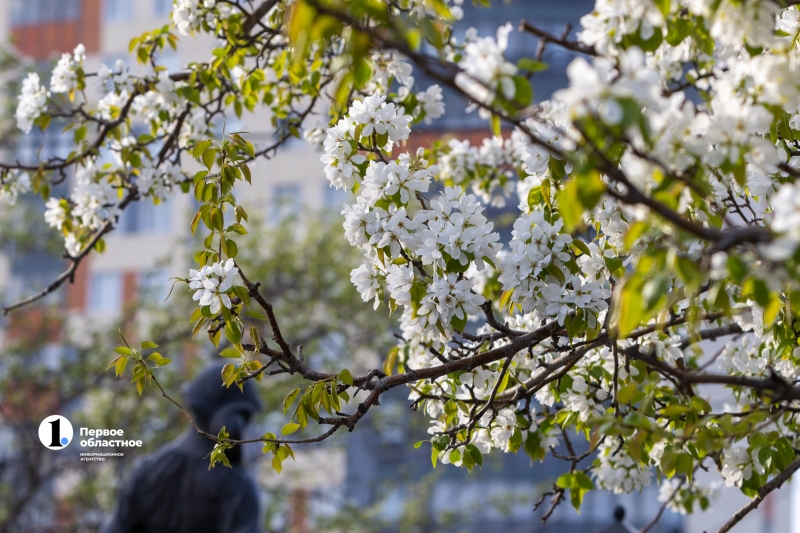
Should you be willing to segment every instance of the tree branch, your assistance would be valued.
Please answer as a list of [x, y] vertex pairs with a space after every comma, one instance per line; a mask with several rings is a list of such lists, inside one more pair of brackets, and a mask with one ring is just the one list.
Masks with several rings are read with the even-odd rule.
[[768, 494], [781, 487], [785, 481], [787, 481], [792, 474], [800, 468], [800, 456], [798, 456], [788, 467], [777, 475], [758, 490], [758, 495], [754, 498], [746, 505], [736, 512], [716, 533], [726, 533], [742, 520], [745, 516], [758, 507], [763, 500]]

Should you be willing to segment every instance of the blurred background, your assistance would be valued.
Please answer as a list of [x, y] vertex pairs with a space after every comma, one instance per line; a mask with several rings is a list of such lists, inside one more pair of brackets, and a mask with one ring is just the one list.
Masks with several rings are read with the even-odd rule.
[[[188, 218], [194, 199], [180, 194], [158, 205], [138, 201], [127, 208], [104, 251], [82, 262], [72, 283], [33, 306], [15, 312], [0, 321], [0, 532], [94, 532], [113, 509], [119, 487], [137, 460], [175, 438], [188, 424], [176, 408], [150, 390], [140, 398], [130, 383], [106, 370], [121, 330], [134, 341], [152, 339], [173, 363], [160, 372], [166, 389], [175, 393], [218, 353], [202, 334], [191, 341], [191, 323], [185, 321], [195, 307], [182, 283], [170, 295], [171, 277], [184, 277], [193, 260]], [[496, 454], [472, 473], [444, 465], [431, 470], [429, 447], [412, 445], [426, 436], [425, 418], [408, 410], [407, 391], [394, 390], [352, 433], [339, 434], [319, 445], [295, 448], [297, 462], [284, 462], [284, 471], [277, 475], [257, 444], [244, 449], [244, 463], [259, 487], [263, 531], [292, 533], [321, 532], [566, 532], [585, 533], [638, 530], [659, 511], [657, 482], [641, 492], [622, 496], [590, 492], [579, 515], [565, 502], [541, 525], [547, 503], [534, 513], [533, 505], [564, 469], [564, 463], [550, 459], [532, 464], [526, 455]], [[286, 337], [319, 367], [352, 369], [353, 373], [381, 365], [397, 325], [383, 308], [374, 313], [349, 283], [349, 271], [359, 264], [359, 255], [343, 238], [339, 213], [347, 196], [328, 187], [316, 149], [294, 138], [271, 159], [256, 162], [252, 189], [239, 191], [251, 216], [250, 235], [241, 241], [238, 260], [274, 303]], [[83, 42], [87, 51], [86, 72], [121, 62], [137, 71], [127, 51], [130, 38], [168, 23], [172, 0], [0, 0], [0, 64], [3, 106], [0, 130], [1, 157], [31, 163], [53, 156], [65, 157], [72, 149], [72, 134], [54, 121], [47, 130], [19, 136], [12, 121], [18, 82], [30, 70], [49, 71], [59, 56]], [[0, 301], [7, 303], [47, 285], [64, 268], [62, 240], [44, 226], [42, 199], [24, 196], [13, 206], [0, 206]], [[500, 25], [527, 20], [557, 35], [578, 26], [580, 16], [593, 8], [590, 0], [549, 1], [516, 0], [495, 3], [491, 11], [467, 5], [457, 31], [475, 27], [482, 34], [493, 34]], [[143, 448], [124, 448], [125, 456], [95, 463], [80, 462], [76, 445], [54, 453], [38, 443], [37, 427], [44, 416], [65, 414], [76, 428], [123, 428], [127, 437], [143, 440]], [[454, 135], [478, 144], [489, 134], [487, 125], [452, 94], [446, 94], [447, 115], [414, 133], [408, 144], [413, 147]], [[745, 501], [736, 490], [718, 496], [711, 511], [692, 518], [666, 512], [653, 532], [669, 533], [713, 531]], [[266, 408], [250, 426], [251, 437], [281, 430], [283, 396], [300, 384], [290, 377], [258, 385]], [[742, 531], [781, 532], [790, 529], [789, 489], [774, 494], [738, 528]], [[232, 123], [214, 125], [216, 132], [247, 131], [249, 139], [264, 146], [282, 134], [281, 121], [260, 113]], [[567, 82], [563, 71], [574, 54], [548, 46], [543, 58], [552, 67], [536, 77], [537, 102]], [[206, 57], [214, 42], [203, 36], [183, 39], [178, 52], [164, 53], [158, 60], [172, 72]], [[507, 54], [513, 59], [536, 55], [536, 39], [513, 32]], [[494, 208], [490, 213], [501, 230], [508, 233], [517, 201], [513, 198], [506, 208]], [[616, 506], [626, 509], [627, 528], [612, 517]], [[416, 83], [423, 88], [431, 83], [418, 74]]]

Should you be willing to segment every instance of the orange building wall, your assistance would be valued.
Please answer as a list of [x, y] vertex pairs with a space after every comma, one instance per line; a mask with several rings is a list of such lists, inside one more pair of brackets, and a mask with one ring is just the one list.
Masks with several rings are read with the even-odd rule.
[[75, 21], [64, 21], [11, 27], [13, 45], [23, 54], [37, 60], [44, 60], [56, 53], [71, 52], [78, 44], [83, 43], [88, 53], [99, 51], [100, 35], [100, 0], [83, 0], [81, 18]]
[[78, 266], [74, 274], [73, 282], [66, 287], [67, 291], [67, 308], [75, 310], [85, 310], [87, 306], [89, 277], [89, 264], [91, 257], [87, 255]]

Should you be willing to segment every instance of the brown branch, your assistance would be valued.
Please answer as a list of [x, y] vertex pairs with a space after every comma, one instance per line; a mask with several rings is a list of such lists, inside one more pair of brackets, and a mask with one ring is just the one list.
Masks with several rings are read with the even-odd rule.
[[767, 378], [760, 379], [733, 375], [688, 371], [672, 366], [652, 356], [644, 354], [634, 345], [624, 350], [627, 355], [641, 361], [665, 375], [673, 377], [683, 384], [711, 384], [734, 385], [762, 391], [773, 391], [772, 402], [800, 399], [800, 387], [788, 383], [779, 376], [773, 373]]
[[652, 520], [645, 525], [640, 531], [639, 533], [646, 533], [656, 525], [662, 516], [664, 512], [668, 506], [674, 499], [677, 495], [685, 482], [686, 482], [686, 477], [680, 479], [680, 481], [677, 487], [673, 491], [669, 497], [660, 507], [657, 513]]
[[691, 345], [704, 340], [715, 340], [720, 337], [744, 333], [742, 329], [739, 325], [734, 323], [716, 328], [703, 330], [693, 335], [687, 335], [682, 338], [679, 346], [681, 351]]
[[[43, 298], [56, 290], [68, 280], [72, 283], [76, 271], [79, 265], [82, 261], [92, 250], [101, 238], [112, 230], [116, 221], [116, 217], [107, 219], [82, 250], [75, 256], [66, 255], [70, 263], [66, 270], [64, 271], [48, 285], [43, 289], [35, 294], [2, 308], [2, 314], [6, 315], [11, 311], [30, 304], [38, 300]], [[123, 200], [116, 206], [123, 210], [139, 194], [134, 187]]]
[[520, 30], [530, 33], [538, 37], [541, 43], [551, 43], [556, 44], [564, 48], [575, 52], [592, 56], [597, 56], [598, 54], [594, 47], [588, 46], [576, 41], [571, 41], [563, 37], [559, 37], [532, 25], [526, 21], [522, 20], [519, 27]]
[[275, 5], [277, 5], [280, 0], [266, 0], [248, 16], [242, 27], [244, 34], [248, 34]]
[[788, 467], [759, 489], [756, 497], [752, 499], [749, 503], [736, 512], [716, 533], [726, 533], [742, 520], [747, 514], [756, 509], [767, 495], [782, 486], [784, 482], [788, 480], [791, 475], [800, 468], [800, 456], [798, 456]]

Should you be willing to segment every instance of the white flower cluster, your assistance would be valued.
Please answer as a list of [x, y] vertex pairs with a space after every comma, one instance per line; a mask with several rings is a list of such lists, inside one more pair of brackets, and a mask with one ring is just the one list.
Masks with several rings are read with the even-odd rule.
[[[618, 53], [618, 47], [624, 38], [635, 33], [644, 40], [649, 40], [654, 36], [656, 28], [664, 25], [664, 16], [654, 3], [631, 0], [597, 0], [591, 13], [582, 17], [580, 21], [583, 29], [578, 34], [579, 40], [585, 44], [593, 47], [603, 55], [612, 55]], [[610, 32], [608, 28], [614, 28], [615, 32]]]
[[[569, 151], [574, 148], [567, 132], [571, 132], [571, 126], [565, 119], [565, 106], [557, 102], [544, 102], [542, 110], [542, 120], [527, 120], [524, 125], [539, 142], [534, 144], [528, 135], [517, 128], [512, 135], [515, 157], [521, 160], [523, 170], [528, 176], [519, 183], [517, 190], [520, 201], [520, 210], [528, 211], [528, 194], [530, 190], [541, 185], [544, 179], [550, 177], [549, 163], [551, 158], [560, 159], [559, 156], [551, 154], [548, 146], [559, 152]], [[572, 169], [572, 163], [567, 160], [564, 164], [564, 172], [569, 173]]]
[[50, 84], [50, 91], [53, 93], [70, 93], [77, 88], [78, 78], [78, 70], [82, 68], [85, 57], [85, 45], [79, 44], [74, 50], [73, 54], [63, 53], [52, 73]]
[[439, 85], [434, 84], [430, 86], [424, 91], [416, 92], [416, 99], [420, 105], [416, 110], [418, 116], [424, 110], [424, 121], [429, 124], [434, 119], [441, 117], [445, 111], [445, 104], [443, 100], [443, 92]]
[[161, 71], [158, 75], [158, 79], [154, 90], [150, 90], [143, 94], [140, 94], [134, 97], [131, 108], [134, 116], [139, 116], [144, 122], [157, 121], [160, 111], [174, 112], [177, 104], [181, 101], [175, 91], [175, 84], [169, 77], [168, 71]]
[[117, 206], [118, 200], [117, 190], [105, 177], [103, 173], [98, 173], [92, 165], [79, 172], [76, 177], [76, 183], [70, 198], [73, 202], [72, 215], [80, 225], [96, 231], [107, 219], [115, 219], [121, 212]]
[[184, 177], [179, 166], [173, 163], [168, 162], [158, 167], [154, 167], [149, 160], [145, 160], [137, 178], [136, 183], [138, 189], [141, 196], [158, 198], [160, 200], [165, 200]]
[[19, 129], [25, 133], [29, 133], [35, 120], [45, 112], [47, 104], [47, 99], [49, 95], [48, 91], [41, 85], [39, 76], [35, 73], [29, 73], [22, 83], [21, 92], [18, 98], [18, 103], [15, 114], [16, 122]]
[[[374, 72], [367, 89], [376, 94], [386, 94], [392, 90], [392, 81], [397, 82], [399, 86], [396, 91], [399, 98], [405, 102], [412, 92], [415, 80], [411, 64], [402, 55], [395, 51], [384, 53], [373, 53], [372, 58]], [[408, 109], [415, 121], [424, 116], [424, 121], [428, 123], [444, 114], [445, 108], [442, 90], [439, 85], [431, 85], [424, 91], [419, 91], [414, 95], [417, 103]]]
[[[365, 254], [365, 263], [352, 271], [351, 277], [364, 301], [374, 300], [376, 307], [385, 296], [404, 309], [401, 321], [409, 339], [446, 341], [453, 328], [462, 329], [468, 317], [476, 314], [484, 299], [473, 290], [473, 280], [462, 275], [473, 263], [480, 271], [496, 258], [498, 235], [494, 233], [475, 197], [464, 193], [460, 187], [449, 187], [428, 202], [421, 195], [428, 191], [432, 177], [439, 173], [438, 167], [427, 163], [421, 149], [414, 157], [404, 154], [393, 160], [367, 162], [365, 155], [358, 153], [360, 146], [389, 153], [395, 144], [409, 137], [411, 117], [380, 94], [354, 102], [348, 114], [327, 132], [322, 159], [331, 186], [355, 190], [357, 194], [355, 203], [345, 206], [345, 235], [351, 245], [361, 248]], [[408, 210], [412, 202], [421, 206], [412, 216]]]
[[784, 184], [772, 198], [771, 204], [772, 210], [772, 229], [781, 235], [765, 248], [770, 259], [777, 261], [783, 261], [792, 256], [800, 243], [800, 181]]
[[[92, 231], [99, 229], [105, 222], [110, 220], [113, 225], [121, 212], [118, 206], [119, 198], [117, 194], [117, 188], [110, 182], [106, 174], [91, 164], [86, 167], [80, 167], [76, 176], [75, 185], [68, 201], [51, 198], [46, 202], [45, 220], [50, 227], [62, 230], [67, 219], [70, 219], [75, 230], [82, 228]], [[74, 256], [80, 252], [83, 245], [77, 233], [74, 231], [65, 235], [66, 247], [69, 253]]]
[[182, 148], [187, 148], [198, 142], [208, 138], [213, 124], [209, 121], [205, 110], [200, 108], [194, 108], [184, 122], [179, 137], [179, 146]]
[[625, 453], [614, 453], [619, 443], [611, 439], [607, 439], [598, 447], [598, 457], [595, 462], [595, 468], [592, 473], [598, 486], [617, 494], [629, 493], [635, 490], [640, 490], [651, 483], [652, 473], [649, 467], [643, 468]]
[[[366, 161], [365, 156], [358, 153], [360, 140], [365, 137], [368, 143], [373, 135], [387, 135], [387, 145], [374, 147], [389, 152], [395, 144], [407, 139], [410, 131], [411, 116], [402, 114], [402, 108], [398, 108], [394, 103], [386, 102], [386, 96], [375, 95], [354, 102], [346, 117], [342, 118], [336, 125], [328, 130], [324, 145], [325, 154], [320, 158], [325, 165], [326, 176], [333, 186], [337, 188], [352, 189], [360, 175], [355, 168]], [[360, 138], [355, 138], [357, 130]]]
[[744, 481], [748, 480], [755, 473], [758, 475], [763, 475], [765, 471], [763, 466], [756, 455], [758, 449], [754, 449], [752, 453], [747, 450], [746, 446], [739, 444], [726, 449], [721, 458], [721, 462], [723, 467], [720, 473], [724, 479], [726, 487], [731, 487], [736, 486], [741, 487]]
[[15, 175], [9, 176], [0, 186], [0, 201], [6, 205], [11, 206], [15, 205], [19, 195], [31, 191], [31, 182], [28, 174], [24, 172]]
[[[456, 83], [476, 102], [487, 105], [498, 95], [508, 100], [513, 99], [516, 93], [516, 88], [513, 77], [517, 72], [517, 66], [505, 60], [505, 52], [508, 46], [508, 37], [512, 30], [512, 26], [507, 24], [498, 29], [496, 39], [491, 37], [478, 37], [474, 30], [468, 33], [466, 41], [464, 45], [463, 58], [458, 64], [462, 70], [456, 77]], [[488, 114], [481, 108], [481, 116], [488, 118]]]
[[707, 510], [711, 500], [719, 494], [720, 484], [717, 480], [708, 486], [701, 486], [694, 480], [690, 483], [683, 482], [677, 477], [664, 480], [659, 487], [658, 502], [667, 503], [667, 508], [675, 512], [685, 515], [694, 510], [694, 502], [705, 502], [700, 504], [700, 509]]
[[671, 365], [675, 365], [678, 359], [682, 359], [684, 355], [680, 347], [681, 339], [679, 335], [668, 336], [656, 331], [644, 337], [640, 345], [642, 353], [656, 356]]
[[[504, 408], [495, 413], [486, 413], [480, 418], [471, 434], [471, 439], [469, 443], [464, 443], [455, 449], [456, 453], [451, 450], [444, 450], [439, 453], [438, 460], [444, 464], [462, 466], [467, 444], [474, 445], [481, 454], [486, 454], [495, 449], [506, 453], [511, 451], [510, 444], [515, 431], [522, 431], [518, 424], [515, 411], [510, 408]], [[433, 419], [427, 433], [433, 436], [443, 434], [447, 429], [447, 424], [442, 419], [443, 408], [440, 401], [428, 400], [426, 411]], [[548, 431], [542, 435], [542, 444], [546, 447], [558, 445], [558, 439], [554, 434]], [[459, 410], [456, 424], [469, 424], [469, 417], [464, 413]], [[536, 432], [538, 428], [535, 424], [525, 431]], [[535, 419], [536, 414], [533, 409], [530, 416]]]
[[[462, 189], [448, 187], [442, 194], [430, 201], [430, 208], [417, 211], [413, 218], [409, 218], [405, 208], [390, 204], [387, 210], [375, 204], [389, 195], [410, 200], [409, 190], [427, 192], [430, 166], [421, 171], [424, 179], [402, 179], [415, 174], [408, 171], [408, 158], [400, 157], [396, 166], [402, 171], [392, 170], [388, 188], [385, 180], [377, 181], [373, 175], [396, 165], [372, 162], [371, 168], [376, 167], [371, 178], [369, 170], [357, 203], [344, 208], [346, 235], [350, 243], [363, 249], [367, 260], [351, 273], [351, 278], [365, 302], [374, 299], [377, 306], [384, 289], [396, 303], [405, 307], [406, 328], [411, 333], [429, 339], [446, 340], [451, 321], [465, 322], [468, 316], [475, 315], [485, 299], [473, 291], [473, 281], [448, 270], [464, 271], [470, 262], [483, 270], [486, 260], [492, 261], [496, 256], [496, 242], [498, 238], [473, 195], [464, 195]], [[425, 266], [433, 266], [433, 279], [419, 279], [412, 264], [390, 264], [376, 255], [376, 250], [402, 260], [404, 253]], [[412, 294], [419, 287], [425, 287], [416, 301]], [[425, 166], [424, 159], [416, 163]]]
[[242, 285], [241, 280], [237, 277], [238, 269], [234, 264], [234, 260], [230, 257], [225, 263], [219, 262], [204, 266], [198, 270], [190, 269], [189, 288], [196, 291], [193, 296], [193, 300], [198, 302], [201, 307], [209, 306], [210, 312], [215, 315], [220, 312], [222, 305], [230, 310], [232, 303], [230, 297], [227, 293], [233, 286]]
[[569, 234], [561, 233], [564, 222], [560, 219], [548, 221], [543, 209], [536, 209], [530, 213], [522, 214], [516, 221], [512, 232], [511, 251], [503, 257], [500, 266], [502, 273], [499, 278], [504, 290], [513, 292], [510, 301], [521, 306], [523, 313], [535, 312], [538, 317], [556, 317], [562, 326], [568, 313], [581, 309], [588, 311], [587, 320], [591, 328], [608, 308], [607, 300], [612, 296], [606, 282], [601, 279], [593, 281], [597, 275], [597, 265], [586, 260], [582, 264], [587, 270], [583, 275], [575, 274], [564, 264], [572, 258], [567, 245], [573, 241]]
[[[435, 6], [426, 0], [404, 0], [398, 3], [405, 8], [410, 8], [410, 15], [416, 17], [430, 17], [437, 18], [441, 16]], [[463, 19], [463, 9], [461, 8], [464, 0], [448, 0], [444, 2], [449, 9], [452, 16], [457, 20]]]
[[218, 29], [221, 22], [227, 19], [232, 15], [238, 13], [239, 9], [235, 6], [227, 2], [220, 2], [216, 0], [176, 0], [171, 15], [172, 23], [182, 35], [189, 35], [199, 28], [201, 24], [204, 20], [212, 29]]
[[746, 335], [739, 339], [728, 342], [722, 352], [718, 360], [719, 365], [722, 370], [730, 374], [748, 377], [767, 377], [773, 369], [786, 380], [793, 381], [800, 377], [800, 348], [796, 347], [790, 353], [786, 353], [772, 335], [768, 334], [763, 336], [751, 335]]
[[492, 232], [493, 223], [487, 221], [482, 207], [471, 194], [465, 195], [460, 187], [447, 187], [441, 195], [430, 202], [430, 209], [418, 212], [415, 218], [424, 224], [423, 228], [417, 232], [417, 248], [415, 252], [425, 265], [434, 265], [441, 268], [447, 268], [449, 261], [457, 261], [463, 268], [473, 261], [479, 271], [484, 269], [484, 259], [494, 260], [498, 249], [497, 242], [500, 236]]
[[[451, 273], [444, 277], [435, 277], [422, 300], [410, 325], [411, 330], [425, 338], [436, 339], [444, 341], [448, 340], [448, 336], [442, 333], [445, 329], [444, 324], [450, 324], [455, 318], [465, 323], [469, 316], [478, 315], [479, 307], [485, 301], [484, 297], [473, 292], [473, 282], [468, 279], [458, 279], [458, 274]], [[409, 271], [413, 278], [413, 272], [410, 268], [406, 267], [407, 272], [391, 272], [403, 268], [393, 264], [387, 277], [387, 283], [390, 295], [396, 301], [411, 308], [412, 301], [407, 282]]]
[[[587, 394], [589, 391], [589, 386], [585, 378], [579, 374], [573, 377], [571, 389], [562, 395], [562, 400], [566, 410], [578, 413], [578, 418], [583, 422], [587, 421], [593, 413], [598, 415], [603, 413], [603, 409], [601, 405], [597, 405], [594, 399]], [[608, 394], [600, 388], [595, 395], [601, 400], [605, 400]]]
[[514, 177], [519, 162], [515, 154], [517, 141], [510, 139], [504, 140], [499, 136], [483, 139], [481, 147], [471, 146], [469, 140], [450, 139], [445, 147], [437, 156], [437, 161], [441, 169], [441, 179], [460, 185], [471, 185], [472, 192], [480, 197], [483, 202], [496, 207], [504, 207], [507, 199], [514, 190], [515, 184]]

